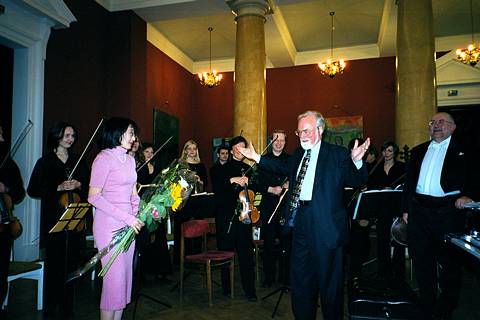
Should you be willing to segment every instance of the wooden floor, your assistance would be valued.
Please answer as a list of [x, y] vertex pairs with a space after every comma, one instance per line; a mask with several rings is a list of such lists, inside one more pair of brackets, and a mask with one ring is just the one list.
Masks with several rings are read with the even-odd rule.
[[[236, 294], [234, 300], [221, 295], [221, 289], [218, 285], [214, 285], [214, 307], [208, 307], [208, 298], [202, 277], [193, 275], [186, 280], [185, 294], [185, 300], [183, 304], [179, 303], [178, 289], [170, 291], [178, 277], [178, 272], [173, 275], [169, 283], [149, 277], [143, 282], [140, 293], [172, 305], [172, 308], [167, 308], [142, 295], [138, 299], [138, 306], [135, 318], [134, 317], [134, 303], [130, 304], [125, 311], [123, 319], [161, 319], [181, 320], [234, 319], [247, 319], [251, 320], [270, 319], [276, 303], [279, 297], [278, 293], [265, 300], [260, 299], [280, 286], [279, 284], [271, 288], [265, 288], [257, 287], [258, 302], [248, 302], [244, 296], [237, 277], [235, 290]], [[10, 304], [8, 310], [8, 319], [17, 320], [38, 320], [43, 319], [42, 311], [36, 311], [36, 281], [19, 279], [13, 282], [10, 294]], [[98, 279], [94, 281], [84, 277], [77, 286], [73, 319], [89, 320], [99, 319], [99, 313], [98, 308], [100, 291]], [[471, 274], [467, 274], [465, 278], [460, 305], [454, 315], [454, 319], [463, 320], [480, 320], [480, 281]], [[285, 293], [281, 300], [275, 318], [279, 320], [293, 319], [290, 303], [290, 293]], [[320, 309], [319, 310], [317, 319], [322, 319]], [[348, 319], [348, 313], [345, 307], [345, 319]], [[56, 319], [64, 319], [58, 315]]]

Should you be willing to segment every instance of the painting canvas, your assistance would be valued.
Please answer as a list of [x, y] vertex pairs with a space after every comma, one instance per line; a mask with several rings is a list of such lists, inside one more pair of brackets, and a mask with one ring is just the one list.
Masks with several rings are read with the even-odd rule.
[[345, 116], [341, 117], [326, 118], [326, 129], [323, 135], [323, 140], [330, 143], [342, 146], [347, 147], [350, 140], [363, 137], [363, 116]]

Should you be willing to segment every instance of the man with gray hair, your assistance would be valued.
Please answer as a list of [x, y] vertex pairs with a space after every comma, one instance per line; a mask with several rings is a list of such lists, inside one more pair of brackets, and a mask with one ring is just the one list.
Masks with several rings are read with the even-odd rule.
[[[461, 267], [454, 251], [444, 241], [446, 233], [464, 232], [465, 214], [461, 209], [475, 197], [479, 196], [478, 182], [473, 178], [476, 169], [468, 152], [452, 134], [456, 128], [456, 124], [450, 114], [443, 112], [438, 112], [432, 117], [428, 124], [429, 135], [432, 139], [413, 148], [407, 170], [406, 181], [403, 193], [403, 220], [408, 223], [408, 239], [409, 251], [413, 259], [413, 265], [419, 288], [420, 304], [423, 314], [422, 319], [451, 319], [451, 315], [459, 300], [462, 281], [462, 274]], [[437, 282], [442, 292], [437, 296]], [[440, 267], [437, 280], [437, 263]]]
[[320, 296], [323, 318], [329, 320], [343, 319], [343, 254], [348, 232], [347, 216], [343, 202], [343, 190], [346, 185], [355, 187], [364, 184], [369, 176], [362, 159], [370, 144], [369, 138], [360, 146], [356, 141], [350, 153], [343, 147], [330, 144], [322, 141], [322, 135], [325, 129], [325, 120], [319, 112], [308, 111], [299, 115], [296, 133], [299, 138], [300, 146], [290, 158], [288, 165], [259, 155], [250, 143], [249, 148], [239, 149], [246, 157], [256, 161], [262, 167], [288, 175], [290, 181], [288, 199], [287, 223], [293, 227], [293, 238], [291, 264], [292, 307], [296, 320], [316, 319], [318, 298]]

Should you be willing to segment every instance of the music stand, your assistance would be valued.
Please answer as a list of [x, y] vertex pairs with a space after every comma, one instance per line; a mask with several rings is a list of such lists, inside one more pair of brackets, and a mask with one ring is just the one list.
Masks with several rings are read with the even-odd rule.
[[[353, 220], [359, 220], [364, 219], [377, 218], [377, 226], [376, 230], [377, 234], [377, 253], [383, 253], [385, 252], [386, 244], [381, 240], [388, 241], [388, 247], [391, 247], [389, 233], [393, 218], [401, 215], [401, 208], [402, 190], [383, 189], [381, 190], [369, 190], [360, 193], [357, 200], [353, 216]], [[377, 254], [377, 257], [363, 263], [362, 266], [365, 266], [377, 260], [379, 255]], [[385, 260], [379, 260], [380, 263]]]
[[[72, 203], [67, 206], [59, 219], [54, 226], [50, 229], [49, 233], [59, 233], [63, 231], [65, 234], [65, 251], [64, 274], [65, 277], [64, 282], [65, 282], [64, 291], [66, 288], [68, 273], [68, 263], [69, 259], [68, 255], [69, 237], [69, 231], [72, 231], [76, 229], [80, 222], [84, 219], [86, 214], [91, 207], [90, 203]], [[65, 297], [67, 295], [66, 291], [63, 292]], [[74, 301], [74, 297], [72, 297], [72, 301]], [[74, 292], [73, 287], [72, 288], [72, 292]]]
[[384, 190], [371, 190], [365, 191], [360, 193], [354, 211], [353, 220], [366, 219], [376, 217], [377, 212], [385, 212], [392, 213], [391, 215], [393, 218], [395, 211], [399, 216], [401, 209], [401, 205], [402, 190], [382, 189]]
[[286, 265], [290, 262], [286, 260], [288, 255], [289, 257], [291, 249], [292, 233], [291, 231], [287, 234], [282, 234], [281, 243], [281, 262], [283, 265], [282, 274], [283, 272], [282, 286], [276, 289], [270, 293], [260, 299], [264, 300], [278, 293], [280, 293], [272, 313], [271, 318], [274, 318], [282, 298], [284, 294], [290, 292], [291, 289], [289, 285], [287, 280], [289, 276], [287, 272], [289, 269]]

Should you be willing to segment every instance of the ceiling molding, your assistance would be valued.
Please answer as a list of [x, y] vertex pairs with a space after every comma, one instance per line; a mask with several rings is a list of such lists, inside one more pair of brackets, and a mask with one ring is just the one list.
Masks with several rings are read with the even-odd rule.
[[106, 9], [111, 12], [139, 9], [145, 8], [162, 6], [175, 4], [189, 2], [193, 2], [196, 0], [94, 0], [99, 4]]
[[185, 53], [180, 50], [175, 46], [164, 36], [155, 28], [149, 23], [147, 23], [147, 40], [160, 50], [179, 64], [189, 72], [194, 73], [193, 60], [188, 57]]
[[[349, 60], [354, 60], [372, 58], [379, 58], [379, 49], [377, 44], [370, 44], [366, 45], [362, 45], [342, 48], [334, 48], [334, 60], [342, 59]], [[320, 62], [325, 61], [330, 57], [330, 49], [323, 49], [325, 50], [320, 50], [301, 52], [298, 53], [296, 58], [295, 65], [316, 64]]]
[[396, 53], [396, 42], [397, 20], [397, 9], [396, 0], [385, 0], [382, 15], [377, 41], [379, 49], [380, 56], [394, 56]]
[[270, 1], [273, 11], [273, 15], [268, 15], [265, 29], [266, 49], [266, 54], [269, 58], [272, 64], [277, 67], [293, 66], [294, 65], [297, 53], [294, 43], [280, 8], [272, 1]]

